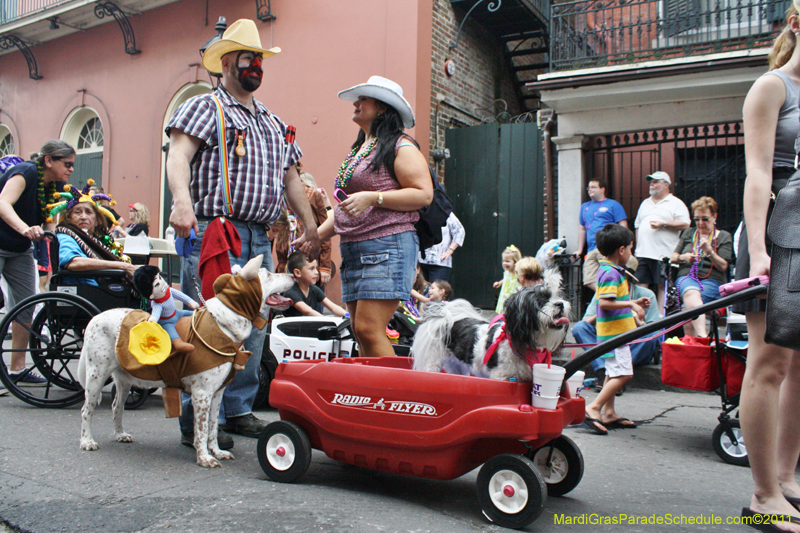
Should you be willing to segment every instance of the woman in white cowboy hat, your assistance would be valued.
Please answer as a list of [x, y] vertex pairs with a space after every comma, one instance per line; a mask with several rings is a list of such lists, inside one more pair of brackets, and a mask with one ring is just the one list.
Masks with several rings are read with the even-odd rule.
[[330, 238], [334, 233], [340, 235], [342, 297], [348, 308], [362, 356], [391, 356], [394, 351], [385, 333], [385, 329], [399, 302], [408, 298], [413, 286], [416, 259], [419, 245], [414, 226], [418, 219], [417, 210], [430, 204], [433, 196], [432, 183], [426, 160], [413, 139], [404, 133], [404, 128], [414, 127], [414, 114], [399, 85], [383, 77], [372, 76], [368, 82], [340, 92], [339, 97], [354, 103], [353, 121], [361, 128], [351, 152], [341, 165], [336, 180], [338, 205], [334, 208], [334, 217], [328, 219], [320, 228], [321, 239]]

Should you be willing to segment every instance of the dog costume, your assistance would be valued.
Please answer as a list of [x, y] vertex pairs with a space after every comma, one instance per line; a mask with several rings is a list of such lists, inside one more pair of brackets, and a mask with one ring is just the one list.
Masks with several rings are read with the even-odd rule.
[[[129, 350], [131, 328], [148, 319], [150, 315], [143, 311], [132, 311], [123, 320], [116, 344], [116, 353], [122, 367], [133, 376], [150, 381], [163, 381], [170, 390], [165, 390], [163, 395], [168, 417], [180, 415], [180, 392], [183, 388], [182, 378], [228, 363], [244, 366], [251, 352], [244, 351], [241, 344], [235, 344], [219, 327], [206, 309], [198, 309], [192, 316], [180, 320], [177, 325], [178, 332], [183, 340], [195, 346], [195, 350], [190, 353], [171, 352], [165, 361], [157, 365], [144, 365]], [[259, 329], [263, 329], [267, 322], [260, 314], [262, 295], [259, 279], [247, 281], [239, 276], [226, 274], [219, 277], [214, 283], [215, 296], [236, 313], [248, 319]], [[235, 378], [235, 369], [233, 365], [223, 387]]]

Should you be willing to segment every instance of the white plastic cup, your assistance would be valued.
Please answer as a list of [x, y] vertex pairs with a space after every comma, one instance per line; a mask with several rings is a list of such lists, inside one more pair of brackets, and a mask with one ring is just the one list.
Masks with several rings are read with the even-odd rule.
[[534, 398], [538, 396], [551, 398], [559, 396], [562, 382], [566, 371], [563, 367], [552, 365], [548, 368], [547, 364], [543, 363], [533, 365], [533, 372], [532, 395]]
[[580, 397], [580, 393], [583, 389], [585, 375], [585, 371], [576, 371], [567, 381], [568, 392], [571, 398], [576, 398]]
[[552, 397], [542, 396], [532, 396], [532, 403], [533, 407], [537, 408], [550, 409], [556, 409], [559, 397], [559, 396]]

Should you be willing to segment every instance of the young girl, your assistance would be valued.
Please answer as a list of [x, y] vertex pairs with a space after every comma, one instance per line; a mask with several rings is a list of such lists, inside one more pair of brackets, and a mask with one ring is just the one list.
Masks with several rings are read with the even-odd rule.
[[500, 292], [495, 312], [498, 314], [503, 313], [505, 302], [507, 298], [518, 290], [519, 286], [515, 273], [515, 268], [516, 262], [522, 258], [520, 250], [512, 244], [507, 247], [501, 254], [504, 273], [503, 279], [494, 283], [493, 288], [500, 288]]
[[519, 260], [515, 266], [515, 272], [518, 283], [522, 287], [531, 287], [543, 280], [543, 268], [541, 263], [534, 257], [526, 256]]
[[430, 286], [429, 295], [430, 301], [445, 302], [450, 301], [452, 294], [452, 286], [447, 281], [441, 280], [435, 280]]

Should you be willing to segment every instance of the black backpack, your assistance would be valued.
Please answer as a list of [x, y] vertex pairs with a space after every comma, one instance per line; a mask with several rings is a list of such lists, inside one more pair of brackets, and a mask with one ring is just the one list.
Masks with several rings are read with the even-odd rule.
[[433, 199], [430, 205], [418, 210], [420, 217], [415, 226], [419, 241], [420, 252], [424, 255], [424, 251], [442, 241], [442, 233], [441, 228], [446, 225], [447, 219], [453, 210], [453, 206], [452, 202], [447, 195], [444, 188], [439, 182], [433, 168], [429, 166], [429, 170], [433, 183]]

